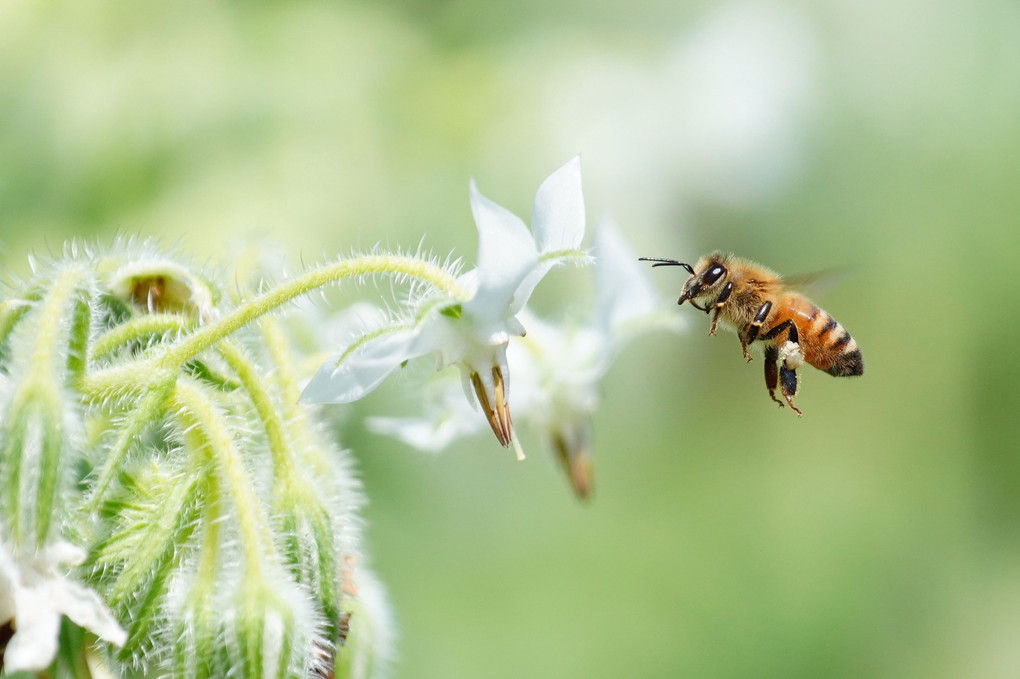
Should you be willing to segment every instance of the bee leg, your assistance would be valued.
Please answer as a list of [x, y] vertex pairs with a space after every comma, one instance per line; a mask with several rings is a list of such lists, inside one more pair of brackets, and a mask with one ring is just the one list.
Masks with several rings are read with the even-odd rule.
[[799, 334], [796, 326], [793, 321], [788, 319], [769, 330], [766, 334], [761, 337], [765, 340], [773, 340], [785, 332], [787, 333], [787, 341], [799, 346]]
[[[778, 380], [783, 395], [787, 403], [800, 417], [804, 413], [794, 405], [793, 400], [798, 390], [799, 384], [799, 377], [796, 371], [802, 362], [803, 358], [799, 343], [799, 334], [796, 326], [792, 320], [787, 320], [767, 332], [762, 339], [773, 340], [785, 332], [786, 340], [781, 350], [773, 345], [768, 346], [774, 356], [773, 362], [778, 370]], [[776, 400], [773, 391], [775, 383], [773, 378], [770, 394]], [[767, 383], [769, 378], [767, 374]]]
[[766, 384], [771, 398], [782, 407], [785, 404], [774, 395], [779, 383], [779, 368], [778, 363], [779, 353], [777, 348], [773, 345], [768, 345], [765, 350], [764, 363], [764, 371]]
[[753, 358], [748, 352], [747, 347], [757, 339], [760, 329], [772, 307], [772, 301], [766, 301], [759, 309], [751, 323], [745, 325], [740, 336], [743, 354], [746, 361], [750, 362]]
[[710, 336], [715, 335], [720, 316], [722, 309], [733, 290], [733, 286], [732, 282], [727, 282], [714, 304], [714, 311], [709, 334]]
[[802, 411], [794, 405], [793, 399], [797, 392], [799, 384], [799, 378], [796, 369], [792, 369], [788, 368], [784, 365], [779, 367], [779, 372], [780, 384], [783, 395], [787, 403], [799, 416], [804, 415]]

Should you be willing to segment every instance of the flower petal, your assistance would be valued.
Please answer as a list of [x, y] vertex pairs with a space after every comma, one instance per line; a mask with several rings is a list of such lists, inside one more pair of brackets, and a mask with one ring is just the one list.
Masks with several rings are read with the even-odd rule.
[[403, 362], [429, 352], [431, 347], [420, 347], [418, 328], [406, 328], [378, 334], [365, 340], [357, 348], [346, 347], [332, 356], [320, 369], [306, 387], [301, 396], [301, 402], [310, 404], [349, 403], [361, 398], [373, 390], [395, 369]]
[[525, 307], [536, 287], [552, 268], [563, 263], [570, 262], [580, 265], [585, 265], [592, 261], [590, 257], [584, 254], [579, 250], [569, 250], [564, 252], [563, 256], [551, 256], [542, 260], [533, 268], [527, 274], [518, 286], [507, 309], [507, 316], [511, 317], [517, 314]]
[[642, 266], [637, 257], [610, 219], [604, 218], [598, 224], [593, 248], [597, 263], [595, 268], [597, 292], [595, 319], [607, 323], [610, 329], [618, 327], [632, 319], [647, 314], [654, 313], [659, 306], [659, 295], [648, 274], [646, 266]]
[[63, 573], [62, 564], [79, 564], [85, 556], [84, 551], [69, 543], [60, 541], [28, 554], [12, 554], [5, 543], [0, 542], [0, 602], [0, 615], [5, 621], [11, 620], [16, 631], [4, 651], [3, 664], [7, 672], [43, 670], [52, 663], [58, 647], [58, 634], [61, 616], [66, 615], [74, 623], [113, 644], [122, 645], [128, 636], [96, 592], [70, 580]]
[[583, 265], [590, 260], [580, 249], [585, 229], [585, 211], [581, 184], [580, 157], [576, 156], [549, 176], [538, 189], [533, 207], [532, 228], [539, 255], [539, 263], [528, 272], [515, 291], [509, 310], [511, 316], [523, 309], [537, 285], [555, 265], [568, 261]]
[[117, 646], [121, 646], [127, 641], [127, 632], [122, 628], [96, 592], [68, 580], [60, 593], [60, 603], [62, 612], [73, 622], [79, 626], [90, 631], [100, 638]]
[[551, 174], [542, 184], [537, 191], [532, 211], [532, 228], [539, 252], [544, 253], [566, 250], [578, 250], [583, 239], [585, 227], [585, 212], [581, 181], [580, 156], [576, 156]]
[[465, 408], [465, 416], [451, 414], [444, 416], [438, 412], [429, 417], [416, 418], [380, 417], [371, 417], [366, 419], [366, 426], [372, 431], [395, 438], [410, 446], [426, 452], [439, 452], [455, 441], [483, 430], [482, 421], [477, 412], [472, 412], [469, 408]]
[[12, 673], [23, 671], [40, 671], [51, 664], [56, 653], [58, 631], [61, 613], [55, 608], [51, 593], [47, 587], [20, 587], [15, 594], [17, 613], [15, 624], [18, 629], [8, 644], [4, 654], [4, 666], [6, 671]]
[[523, 280], [537, 266], [538, 254], [534, 240], [524, 223], [515, 215], [482, 195], [472, 181], [471, 186], [471, 200], [472, 210], [479, 234], [479, 245], [477, 271], [478, 288], [475, 297], [464, 306], [483, 325], [496, 321], [504, 317], [514, 295]]

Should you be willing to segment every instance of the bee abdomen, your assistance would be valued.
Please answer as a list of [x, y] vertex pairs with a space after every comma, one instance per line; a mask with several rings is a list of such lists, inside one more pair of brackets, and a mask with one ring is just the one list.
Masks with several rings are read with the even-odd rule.
[[833, 362], [826, 372], [834, 376], [859, 376], [863, 374], [864, 370], [863, 358], [860, 349], [855, 346], [852, 350], [840, 353]]
[[862, 354], [856, 342], [849, 333], [831, 316], [819, 309], [819, 313], [814, 315], [811, 332], [822, 347], [828, 366], [819, 366], [827, 373], [834, 376], [859, 376], [863, 374], [864, 366]]

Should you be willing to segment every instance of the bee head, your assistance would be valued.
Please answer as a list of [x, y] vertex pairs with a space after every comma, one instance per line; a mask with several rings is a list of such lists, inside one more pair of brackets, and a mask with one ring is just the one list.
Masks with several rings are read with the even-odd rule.
[[690, 273], [690, 277], [685, 283], [677, 304], [681, 305], [686, 301], [690, 301], [693, 306], [702, 310], [708, 310], [695, 302], [700, 297], [710, 295], [725, 282], [728, 271], [725, 265], [725, 257], [718, 252], [702, 258], [693, 268], [690, 264], [675, 260], [654, 258], [640, 258], [641, 260], [654, 262], [652, 266], [680, 266]]
[[708, 310], [707, 306], [703, 307], [697, 303], [700, 298], [707, 297], [713, 298], [717, 296], [728, 277], [728, 270], [723, 256], [716, 254], [702, 258], [693, 269], [690, 277], [686, 282], [677, 303], [682, 304], [686, 301], [690, 301], [692, 305], [699, 309]]

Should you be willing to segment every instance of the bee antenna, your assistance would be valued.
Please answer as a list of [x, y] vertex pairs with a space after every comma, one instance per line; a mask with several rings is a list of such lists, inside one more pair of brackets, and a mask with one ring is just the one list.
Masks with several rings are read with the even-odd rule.
[[693, 276], [695, 272], [693, 268], [690, 264], [681, 262], [676, 260], [659, 258], [641, 257], [640, 256], [639, 261], [644, 261], [655, 262], [651, 267], [666, 266], [681, 266]]

